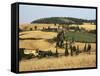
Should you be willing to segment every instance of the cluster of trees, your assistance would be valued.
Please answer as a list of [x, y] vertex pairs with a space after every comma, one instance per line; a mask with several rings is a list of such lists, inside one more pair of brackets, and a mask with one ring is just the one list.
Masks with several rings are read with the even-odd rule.
[[33, 23], [42, 23], [51, 24], [55, 24], [55, 26], [58, 22], [59, 24], [62, 23], [60, 19], [61, 18], [54, 17], [50, 17], [52, 18], [44, 18], [38, 19], [34, 21], [30, 22]]
[[[67, 40], [65, 46], [65, 51], [63, 55], [66, 56], [72, 55], [71, 56], [75, 55], [79, 55], [81, 51], [80, 52], [79, 45], [75, 46], [74, 45], [73, 47], [71, 43], [69, 47], [68, 48], [69, 43], [68, 45]], [[47, 52], [42, 51], [44, 55], [45, 54], [48, 56], [52, 56], [59, 57], [60, 52], [59, 54], [58, 50], [58, 46], [56, 44], [56, 49], [55, 53], [52, 53], [52, 51], [45, 51]], [[88, 53], [89, 55], [91, 52], [91, 44], [86, 43], [84, 46], [83, 51], [84, 52]], [[40, 56], [43, 57], [47, 57], [41, 54]], [[69, 49], [70, 51], [71, 52], [68, 51]]]
[[[66, 40], [65, 49], [65, 56], [68, 56], [69, 55], [68, 48], [69, 48], [71, 53], [70, 53], [71, 55], [72, 57], [75, 52], [75, 55], [78, 55], [80, 51], [79, 50], [79, 46], [74, 46], [76, 45], [73, 46], [74, 41], [75, 43], [74, 38], [72, 38], [72, 41], [71, 39], [70, 44], [66, 43], [68, 42]], [[57, 42], [56, 46], [61, 48], [64, 47], [64, 39], [65, 39], [64, 35], [64, 31], [62, 31], [58, 33], [56, 41], [57, 41]], [[86, 44], [84, 47], [84, 51], [87, 52], [89, 52], [90, 55], [91, 45], [90, 44]], [[69, 45], [70, 47], [67, 46]], [[86, 47], [86, 45], [87, 45], [87, 46]]]
[[62, 31], [58, 33], [57, 36], [57, 37], [56, 41], [57, 39], [56, 43], [57, 41], [56, 45], [61, 48], [63, 47], [65, 38], [64, 33], [64, 31]]
[[57, 32], [57, 28], [51, 28], [49, 25], [48, 28], [45, 28], [43, 27], [42, 31], [45, 31], [50, 32], [48, 31], [52, 32], [50, 31], [54, 32]]
[[[35, 23], [39, 23], [50, 24], [54, 24], [56, 27], [56, 23], [57, 24], [64, 26], [64, 25], [68, 26], [72, 24], [80, 25], [84, 23], [84, 22], [87, 23], [96, 24], [96, 20], [89, 20], [76, 18], [70, 17], [50, 17], [46, 18], [42, 18], [32, 21], [31, 24]], [[32, 28], [29, 29], [26, 25], [23, 29], [26, 31], [27, 30], [32, 30]], [[75, 29], [73, 28], [78, 29], [80, 28], [76, 27], [78, 28], [72, 27], [68, 28], [67, 26], [67, 29]], [[37, 26], [34, 26], [34, 29], [37, 30]], [[19, 27], [19, 31], [21, 32], [22, 31]], [[59, 27], [58, 26], [58, 28], [59, 28]]]
[[[42, 31], [46, 31], [55, 32], [59, 32], [57, 31], [61, 28], [59, 27], [63, 27], [60, 29], [64, 29], [62, 28], [66, 29], [66, 31], [74, 30], [75, 32], [80, 31], [78, 32], [83, 31], [87, 31], [83, 28], [79, 28], [79, 26], [70, 26], [70, 28], [67, 24], [67, 26], [59, 26], [56, 28], [51, 28], [49, 25], [48, 28], [45, 28], [43, 27]], [[89, 32], [94, 33], [94, 30], [91, 30], [93, 31], [91, 31]]]
[[96, 20], [86, 20], [87, 23], [90, 23], [96, 25]]
[[54, 54], [51, 50], [45, 51], [37, 49], [36, 50], [37, 55], [35, 55], [32, 53], [28, 54], [24, 54], [24, 50], [26, 50], [24, 48], [20, 48], [19, 51], [19, 61], [23, 59], [30, 59], [34, 57], [42, 58], [45, 57], [52, 57], [50, 56], [58, 57], [58, 52], [57, 48], [55, 53]]
[[[37, 26], [34, 26], [34, 29], [35, 30], [37, 30]], [[30, 32], [31, 30], [32, 32], [33, 28], [30, 28]]]
[[77, 27], [73, 26], [70, 27], [68, 26], [63, 27], [68, 31], [73, 30], [76, 32], [77, 31], [81, 31], [81, 27], [80, 29], [79, 26], [75, 26]]
[[[73, 45], [74, 41], [75, 43], [74, 38], [71, 39], [70, 44], [67, 43], [67, 39], [66, 42], [66, 44], [64, 44], [65, 38], [63, 29], [61, 32], [59, 32], [56, 38], [53, 39], [56, 40], [56, 50], [54, 54], [51, 50], [46, 51], [38, 50], [36, 50], [38, 54], [37, 57], [41, 58], [44, 57], [51, 57], [49, 56], [59, 57], [58, 47], [59, 48], [65, 48], [65, 50], [64, 55], [67, 56], [71, 55], [71, 56], [75, 55], [79, 55], [80, 51], [78, 44], [77, 46]], [[33, 57], [33, 54], [27, 54], [29, 55], [24, 54], [24, 50], [26, 49], [20, 48], [19, 51], [19, 60], [23, 59], [21, 58], [29, 59]], [[84, 47], [83, 51], [88, 53], [89, 55], [91, 51], [91, 44], [90, 43], [86, 43]], [[70, 51], [71, 52], [68, 51], [69, 49]]]
[[34, 28], [26, 26], [25, 25], [22, 29], [20, 28], [19, 27], [19, 32], [28, 31], [37, 30], [37, 26], [34, 26]]
[[71, 55], [72, 57], [75, 53], [75, 55], [79, 55], [80, 52], [78, 44], [77, 46], [78, 47], [70, 45], [69, 50], [70, 48], [70, 54], [68, 50], [68, 44], [66, 40], [65, 51], [65, 56]]
[[[64, 29], [63, 28], [67, 30], [67, 31], [74, 30], [76, 33], [76, 31], [80, 31], [84, 30], [85, 32], [85, 29], [83, 28], [79, 28], [79, 26], [75, 26], [77, 27], [73, 26], [69, 27], [68, 25], [66, 26], [62, 26], [62, 28], [60, 29]], [[51, 28], [49, 25], [48, 28], [43, 27], [41, 31], [51, 31], [49, 32], [53, 31], [51, 32], [57, 32], [60, 28], [61, 26], [59, 26], [56, 28]], [[36, 30], [38, 30], [38, 27], [36, 26], [33, 27], [35, 28], [28, 28], [24, 27], [24, 30], [23, 30], [19, 28], [19, 32], [25, 31], [29, 29], [29, 31]], [[95, 30], [92, 30], [88, 32], [92, 33], [95, 33], [97, 31]]]
[[55, 56], [53, 57], [58, 57], [58, 53], [57, 48], [55, 53], [54, 54], [51, 50], [45, 51], [39, 50], [37, 51], [38, 55], [36, 56], [39, 58], [48, 57]]
[[[80, 50], [78, 44], [77, 46], [73, 46], [71, 43], [69, 47], [67, 46], [69, 45], [66, 40], [65, 49], [65, 53], [64, 51], [63, 56], [67, 56], [71, 55], [69, 56], [79, 55], [81, 51]], [[35, 51], [39, 54], [35, 57], [41, 58], [46, 57], [59, 57], [60, 55], [60, 53], [58, 51], [58, 47], [56, 44], [56, 49], [55, 53], [50, 50], [46, 51], [41, 50], [37, 50]], [[20, 48], [19, 51], [19, 60], [26, 59], [30, 59], [34, 57], [34, 55], [32, 53], [28, 54], [24, 54], [24, 50], [26, 49]], [[86, 43], [84, 46], [83, 52], [90, 54], [91, 52], [91, 44]], [[70, 51], [71, 52], [68, 51], [69, 49]]]
[[[68, 56], [70, 54], [72, 56], [75, 54], [75, 55], [79, 55], [80, 51], [81, 52], [78, 45], [76, 46], [74, 46], [70, 45], [70, 53], [68, 51], [68, 44], [66, 42], [65, 51], [65, 56]], [[89, 55], [91, 52], [91, 44], [85, 44], [83, 51], [84, 52], [88, 53]], [[87, 45], [87, 46], [86, 47], [86, 45]]]
[[89, 55], [91, 51], [91, 44], [87, 43], [86, 43], [84, 47], [84, 52], [87, 52]]

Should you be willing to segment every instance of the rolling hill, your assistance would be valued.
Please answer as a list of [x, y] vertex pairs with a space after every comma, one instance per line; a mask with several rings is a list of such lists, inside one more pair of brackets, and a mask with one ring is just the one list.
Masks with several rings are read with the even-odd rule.
[[91, 22], [89, 23], [94, 23], [95, 25], [95, 20], [88, 20], [76, 18], [68, 17], [46, 17], [48, 18], [43, 18], [37, 19], [31, 22], [31, 24], [36, 23], [40, 23], [53, 24], [83, 24], [84, 22], [88, 23]]

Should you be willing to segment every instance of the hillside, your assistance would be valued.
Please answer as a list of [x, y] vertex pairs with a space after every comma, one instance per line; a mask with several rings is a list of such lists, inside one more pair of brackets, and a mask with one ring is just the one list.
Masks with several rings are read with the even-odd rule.
[[68, 17], [49, 17], [47, 18], [42, 18], [32, 21], [31, 24], [36, 23], [40, 23], [53, 24], [83, 24], [84, 22], [93, 23], [95, 24], [95, 20], [88, 20], [76, 18]]

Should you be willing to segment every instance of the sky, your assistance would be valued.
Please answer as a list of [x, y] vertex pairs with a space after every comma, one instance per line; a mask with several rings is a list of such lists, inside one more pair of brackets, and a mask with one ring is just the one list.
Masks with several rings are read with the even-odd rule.
[[66, 7], [57, 7], [47, 6], [43, 6], [29, 5], [19, 5], [19, 23], [21, 24], [25, 23], [29, 23], [35, 20], [40, 18], [51, 17], [71, 17], [85, 19], [89, 20], [96, 19], [96, 10], [94, 9], [87, 8], [89, 9], [85, 8], [80, 8]]

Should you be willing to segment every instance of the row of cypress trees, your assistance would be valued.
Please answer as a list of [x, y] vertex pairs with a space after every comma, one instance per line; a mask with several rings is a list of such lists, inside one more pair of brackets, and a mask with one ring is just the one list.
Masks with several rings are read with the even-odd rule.
[[[70, 45], [70, 54], [68, 50], [68, 44], [66, 40], [65, 49], [64, 55], [67, 56], [71, 55], [72, 57], [75, 53], [75, 55], [79, 55], [80, 52], [79, 45], [75, 46]], [[83, 52], [85, 52], [89, 54], [91, 53], [91, 44], [87, 43], [85, 43], [84, 47]], [[58, 47], [56, 45], [56, 54], [57, 58], [59, 56], [58, 53], [59, 55], [58, 51]]]

